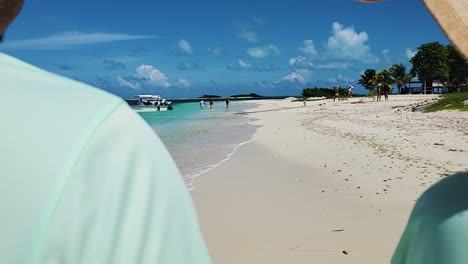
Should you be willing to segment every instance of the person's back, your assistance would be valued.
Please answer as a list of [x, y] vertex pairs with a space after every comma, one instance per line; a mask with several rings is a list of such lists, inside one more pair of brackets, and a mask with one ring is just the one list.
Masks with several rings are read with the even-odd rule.
[[163, 145], [150, 127], [119, 98], [88, 86], [41, 70], [0, 53], [0, 90], [4, 99], [1, 106], [0, 117], [5, 128], [0, 139], [2, 171], [0, 189], [0, 263], [41, 263], [54, 260], [71, 263], [210, 263], [199, 231], [190, 198], [176, 167]]
[[[200, 233], [191, 199], [174, 162], [162, 143], [151, 128], [119, 98], [84, 84], [49, 73], [0, 53], [0, 91], [3, 100], [0, 106], [0, 119], [4, 127], [0, 141], [0, 263], [97, 263], [159, 263], [176, 264], [195, 263], [200, 264], [211, 263]], [[22, 7], [22, 0], [0, 0], [0, 36]]]

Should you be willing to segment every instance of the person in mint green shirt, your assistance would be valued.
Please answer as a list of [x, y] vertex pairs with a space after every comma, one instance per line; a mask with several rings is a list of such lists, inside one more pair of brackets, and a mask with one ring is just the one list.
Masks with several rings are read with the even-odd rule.
[[[113, 263], [192, 264], [207, 264], [211, 262], [200, 231], [191, 197], [173, 160], [156, 134], [122, 99], [95, 88], [42, 70], [0, 52], [0, 91], [3, 100], [0, 109], [0, 120], [2, 127], [0, 142], [0, 263], [22, 264], [51, 263], [79, 263], [96, 264]], [[22, 0], [0, 0], [0, 35], [4, 33], [9, 23], [13, 20], [23, 4]]]
[[428, 189], [418, 200], [413, 210], [407, 225], [392, 259], [392, 264], [457, 264], [468, 263], [468, 171], [450, 176], [440, 181]]

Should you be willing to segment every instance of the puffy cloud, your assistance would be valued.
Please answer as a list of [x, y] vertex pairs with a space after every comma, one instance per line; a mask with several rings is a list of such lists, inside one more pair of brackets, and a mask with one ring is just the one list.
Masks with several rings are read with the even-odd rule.
[[88, 33], [76, 31], [71, 31], [54, 34], [46, 37], [20, 40], [11, 40], [4, 44], [3, 48], [20, 49], [58, 49], [75, 46], [86, 45], [119, 41], [137, 40], [157, 38], [157, 36], [145, 35], [133, 35], [122, 33], [104, 33], [100, 32], [94, 33]]
[[306, 81], [304, 77], [296, 72], [291, 72], [290, 74], [282, 78], [280, 82], [284, 82], [284, 81], [292, 83], [295, 83], [303, 85], [307, 82]]
[[161, 72], [157, 69], [150, 65], [140, 65], [136, 70], [137, 73], [139, 77], [148, 83], [149, 85], [166, 88], [170, 86], [170, 83], [168, 82], [168, 78]]
[[292, 68], [299, 69], [314, 70], [315, 68], [315, 66], [303, 56], [299, 56], [295, 58], [290, 58], [289, 63], [289, 64]]
[[303, 45], [303, 46], [298, 48], [299, 50], [305, 54], [310, 57], [313, 57], [317, 55], [317, 52], [314, 45], [313, 40], [304, 40]]
[[181, 71], [188, 71], [197, 70], [201, 68], [201, 66], [199, 64], [187, 62], [183, 62], [176, 65], [176, 68]]
[[191, 82], [190, 80], [184, 79], [178, 79], [176, 82], [176, 86], [185, 87], [190, 87], [192, 83]]
[[119, 86], [123, 87], [127, 87], [132, 89], [137, 90], [141, 89], [141, 85], [138, 83], [133, 83], [127, 80], [120, 76], [116, 76], [118, 77], [116, 79], [119, 85]]
[[366, 43], [369, 38], [366, 32], [361, 32], [357, 33], [353, 27], [355, 26], [345, 27], [341, 24], [335, 21], [332, 26], [332, 36], [328, 40], [326, 47], [326, 58], [350, 60], [354, 60], [363, 62], [368, 63], [374, 63], [378, 62], [378, 58], [370, 52], [370, 47]]
[[178, 55], [191, 55], [193, 54], [193, 50], [189, 42], [182, 38], [172, 50], [173, 54]]
[[242, 30], [242, 31], [238, 33], [238, 37], [252, 43], [256, 43], [260, 41], [260, 40], [256, 32], [248, 30]]
[[280, 51], [278, 47], [272, 44], [266, 46], [260, 47], [249, 48], [246, 53], [250, 56], [254, 58], [262, 58], [270, 56], [275, 56], [280, 54]]
[[209, 48], [208, 51], [212, 56], [217, 57], [221, 56], [222, 52], [222, 51], [219, 47], [215, 47], [213, 48]]
[[408, 59], [410, 59], [415, 56], [417, 52], [413, 52], [410, 48], [407, 48], [406, 51], [406, 55]]

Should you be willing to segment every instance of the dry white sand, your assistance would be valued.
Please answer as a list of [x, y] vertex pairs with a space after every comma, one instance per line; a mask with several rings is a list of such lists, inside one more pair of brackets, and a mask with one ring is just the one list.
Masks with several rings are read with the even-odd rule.
[[468, 171], [468, 112], [446, 111], [431, 113], [411, 112], [411, 106], [422, 101], [431, 100], [436, 96], [408, 95], [404, 96], [390, 96], [389, 102], [374, 102], [370, 99], [355, 98], [335, 104], [330, 100], [307, 102], [307, 107], [302, 107], [302, 102], [293, 102], [286, 100], [259, 101], [259, 107], [249, 111], [249, 117], [255, 119], [254, 123], [262, 126], [254, 137], [253, 141], [241, 147], [231, 159], [195, 180], [196, 188], [192, 193], [198, 211], [203, 233], [215, 264], [336, 263], [388, 263], [399, 239], [415, 201], [423, 191], [443, 177], [457, 171]]

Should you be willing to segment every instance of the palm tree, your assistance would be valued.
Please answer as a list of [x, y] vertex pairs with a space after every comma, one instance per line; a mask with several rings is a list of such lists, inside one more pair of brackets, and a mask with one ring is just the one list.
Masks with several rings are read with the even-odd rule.
[[389, 69], [390, 75], [393, 80], [393, 81], [397, 86], [399, 94], [401, 94], [401, 88], [412, 79], [412, 75], [408, 73], [406, 73], [406, 67], [401, 63], [399, 64], [395, 64]]
[[375, 86], [375, 84], [374, 83], [376, 75], [376, 71], [373, 69], [367, 69], [361, 76], [360, 74], [360, 78], [358, 81], [359, 85], [360, 84], [366, 89], [372, 92]]
[[388, 85], [392, 85], [394, 82], [395, 81], [391, 78], [390, 73], [387, 69], [383, 68], [380, 72], [375, 75], [374, 82], [374, 86], [379, 85], [377, 84]]

